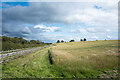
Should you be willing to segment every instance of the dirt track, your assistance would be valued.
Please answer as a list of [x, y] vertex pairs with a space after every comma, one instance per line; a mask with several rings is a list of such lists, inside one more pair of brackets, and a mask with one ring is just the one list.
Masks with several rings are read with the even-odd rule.
[[50, 46], [45, 46], [43, 47], [33, 48], [31, 49], [19, 51], [10, 53], [2, 54], [0, 54], [0, 63], [2, 63], [8, 61], [9, 61], [9, 57], [12, 57], [13, 60], [15, 57], [16, 56], [21, 56], [27, 53], [32, 51], [36, 51]]

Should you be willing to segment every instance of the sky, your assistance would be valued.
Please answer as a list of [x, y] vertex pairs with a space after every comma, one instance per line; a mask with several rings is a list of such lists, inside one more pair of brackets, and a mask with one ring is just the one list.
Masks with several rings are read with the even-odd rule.
[[[39, 40], [45, 42], [55, 43], [58, 40], [71, 41], [69, 40], [73, 39], [76, 41], [81, 41], [79, 40], [85, 38], [89, 41], [96, 40], [103, 40], [105, 39], [110, 40], [114, 40], [118, 39], [118, 2], [112, 1], [114, 0], [109, 0], [109, 3], [108, 1], [102, 2], [28, 2], [30, 1], [24, 2], [2, 2], [2, 6], [0, 9], [2, 9], [2, 34], [3, 36], [16, 37], [22, 37], [28, 40]], [[117, 1], [119, 0], [115, 0]]]

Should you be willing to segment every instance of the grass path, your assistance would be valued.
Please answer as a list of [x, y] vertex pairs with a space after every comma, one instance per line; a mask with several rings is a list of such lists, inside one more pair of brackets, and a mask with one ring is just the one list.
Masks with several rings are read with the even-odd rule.
[[34, 53], [30, 53], [23, 56], [13, 61], [8, 63], [4, 63], [2, 66], [3, 72], [3, 78], [46, 78], [50, 77], [54, 78], [52, 77], [57, 77], [59, 74], [55, 69], [53, 65], [51, 65], [48, 58], [49, 58], [48, 55], [49, 55], [48, 53], [48, 49], [51, 49], [49, 48], [45, 49], [43, 49], [38, 51]]

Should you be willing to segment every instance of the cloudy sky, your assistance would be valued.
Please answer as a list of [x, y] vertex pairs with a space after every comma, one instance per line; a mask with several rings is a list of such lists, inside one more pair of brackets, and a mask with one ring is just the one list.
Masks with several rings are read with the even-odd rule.
[[34, 39], [35, 40], [40, 40], [46, 42], [50, 42], [54, 43], [58, 40], [63, 40], [68, 41], [72, 39], [73, 39], [76, 41], [78, 41], [83, 38], [87, 38], [87, 40], [102, 40], [106, 39], [110, 40], [117, 39], [118, 37], [118, 2], [114, 2], [119, 0], [112, 1], [114, 0], [109, 0], [109, 3], [108, 1], [102, 2], [28, 2], [30, 1], [24, 2], [3, 2], [2, 5], [2, 15], [2, 35], [6, 36], [15, 37], [22, 37], [28, 40]]

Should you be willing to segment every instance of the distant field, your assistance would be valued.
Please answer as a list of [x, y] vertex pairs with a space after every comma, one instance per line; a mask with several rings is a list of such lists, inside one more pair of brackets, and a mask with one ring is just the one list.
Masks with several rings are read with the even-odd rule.
[[[54, 78], [112, 78], [116, 78], [118, 74], [118, 70], [117, 72], [118, 66], [118, 41], [112, 40], [106, 41], [94, 41], [78, 42], [74, 42], [60, 43], [54, 44], [54, 46], [44, 49], [37, 51], [36, 53], [32, 53], [26, 54], [23, 56], [19, 58], [8, 63], [3, 63], [3, 78], [44, 78], [49, 78], [47, 77]], [[52, 64], [51, 62], [52, 60]]]

